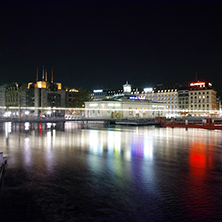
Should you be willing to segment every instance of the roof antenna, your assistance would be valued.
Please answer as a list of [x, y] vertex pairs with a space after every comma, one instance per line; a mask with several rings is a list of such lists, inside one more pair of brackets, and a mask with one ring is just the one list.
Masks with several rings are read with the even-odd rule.
[[51, 69], [51, 83], [53, 83], [53, 66]]
[[36, 81], [38, 81], [38, 68], [37, 66], [36, 73]]
[[42, 68], [42, 79], [44, 82], [44, 65]]
[[197, 83], [197, 72], [195, 73], [196, 81]]
[[45, 69], [45, 80], [47, 83], [47, 69]]

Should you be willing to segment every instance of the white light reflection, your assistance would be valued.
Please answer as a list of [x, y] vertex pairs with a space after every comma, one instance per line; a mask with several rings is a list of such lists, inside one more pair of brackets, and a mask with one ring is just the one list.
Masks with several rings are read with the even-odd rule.
[[10, 132], [11, 134], [11, 122], [6, 122], [5, 125], [5, 136], [7, 141], [8, 141], [9, 135]]
[[47, 127], [49, 130], [52, 126], [52, 123], [47, 123]]
[[120, 153], [121, 147], [121, 132], [117, 132], [109, 131], [107, 133], [107, 138], [108, 136], [107, 141], [108, 153], [111, 154], [116, 153]]
[[102, 144], [99, 142], [98, 137], [98, 131], [96, 130], [90, 130], [89, 135], [89, 150], [91, 153], [95, 153], [100, 154], [102, 153]]
[[82, 130], [81, 136], [80, 141], [81, 139], [81, 147], [84, 147], [85, 141], [85, 130]]
[[154, 159], [153, 158], [153, 137], [144, 137], [144, 158], [150, 160]]
[[115, 140], [114, 147], [114, 152], [116, 153], [120, 153], [121, 149], [121, 132], [115, 132], [114, 142]]
[[52, 132], [50, 131], [48, 132], [47, 133], [47, 143], [45, 155], [47, 169], [48, 171], [52, 171], [53, 169], [54, 155], [52, 149]]
[[[90, 154], [102, 154], [102, 144], [100, 143], [98, 138], [102, 137], [100, 136], [102, 135], [98, 136], [98, 131], [96, 130], [90, 130], [89, 133], [89, 150]], [[101, 169], [101, 165], [97, 156], [98, 155], [88, 155], [88, 163], [90, 167], [91, 170], [96, 173], [100, 171]]]
[[29, 130], [30, 126], [30, 123], [29, 122], [25, 122], [24, 126], [25, 130]]
[[29, 138], [25, 138], [24, 143], [24, 153], [23, 151], [24, 159], [25, 167], [30, 167], [31, 165], [31, 161], [32, 163], [31, 159], [31, 155], [30, 144], [30, 140]]
[[114, 132], [112, 131], [108, 131], [107, 136], [108, 136], [107, 140], [108, 154], [113, 154], [114, 152]]

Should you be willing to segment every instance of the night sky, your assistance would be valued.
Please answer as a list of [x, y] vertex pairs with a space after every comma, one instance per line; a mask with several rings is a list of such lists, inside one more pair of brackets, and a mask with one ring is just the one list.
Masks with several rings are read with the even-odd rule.
[[222, 96], [222, 4], [216, 1], [122, 1], [88, 1], [84, 0], [80, 1], [10, 1], [6, 3], [0, 2], [0, 26], [1, 30], [0, 39], [0, 83], [15, 82], [25, 82], [34, 81], [37, 66], [40, 73], [43, 65], [50, 71], [52, 66], [54, 70], [54, 80], [70, 87], [83, 87], [88, 89], [103, 88], [120, 88], [127, 80], [134, 87], [147, 87], [162, 83], [168, 85], [176, 83], [185, 84], [196, 79], [196, 73], [199, 80], [211, 81], [218, 94]]

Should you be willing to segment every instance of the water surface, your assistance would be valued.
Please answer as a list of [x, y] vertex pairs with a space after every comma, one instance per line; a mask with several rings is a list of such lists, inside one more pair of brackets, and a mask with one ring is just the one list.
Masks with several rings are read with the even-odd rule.
[[106, 127], [102, 125], [93, 125], [83, 126], [72, 123], [67, 123], [63, 126], [39, 125], [27, 126], [7, 124], [0, 127], [0, 151], [3, 151], [8, 161], [7, 168], [0, 189], [0, 221], [46, 221], [178, 221], [209, 221], [222, 220], [222, 132], [199, 129], [179, 129], [148, 127]]

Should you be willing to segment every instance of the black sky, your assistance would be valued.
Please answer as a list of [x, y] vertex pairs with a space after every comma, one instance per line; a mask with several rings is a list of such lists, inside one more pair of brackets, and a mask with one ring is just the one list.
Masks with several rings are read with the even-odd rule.
[[222, 4], [216, 1], [159, 1], [65, 1], [49, 1], [12, 1], [5, 3], [0, 2], [0, 26], [1, 30], [0, 39], [0, 83], [11, 82], [20, 82], [35, 81], [36, 66], [40, 68], [44, 65], [49, 71], [53, 65], [55, 81], [61, 82], [65, 85], [75, 87], [84, 87], [89, 89], [100, 88], [121, 88], [127, 79], [134, 87], [145, 87], [160, 83], [167, 84], [179, 83], [184, 84], [195, 80], [195, 73], [197, 72], [198, 79], [212, 82], [216, 90], [222, 95], [221, 83], [222, 79]]

